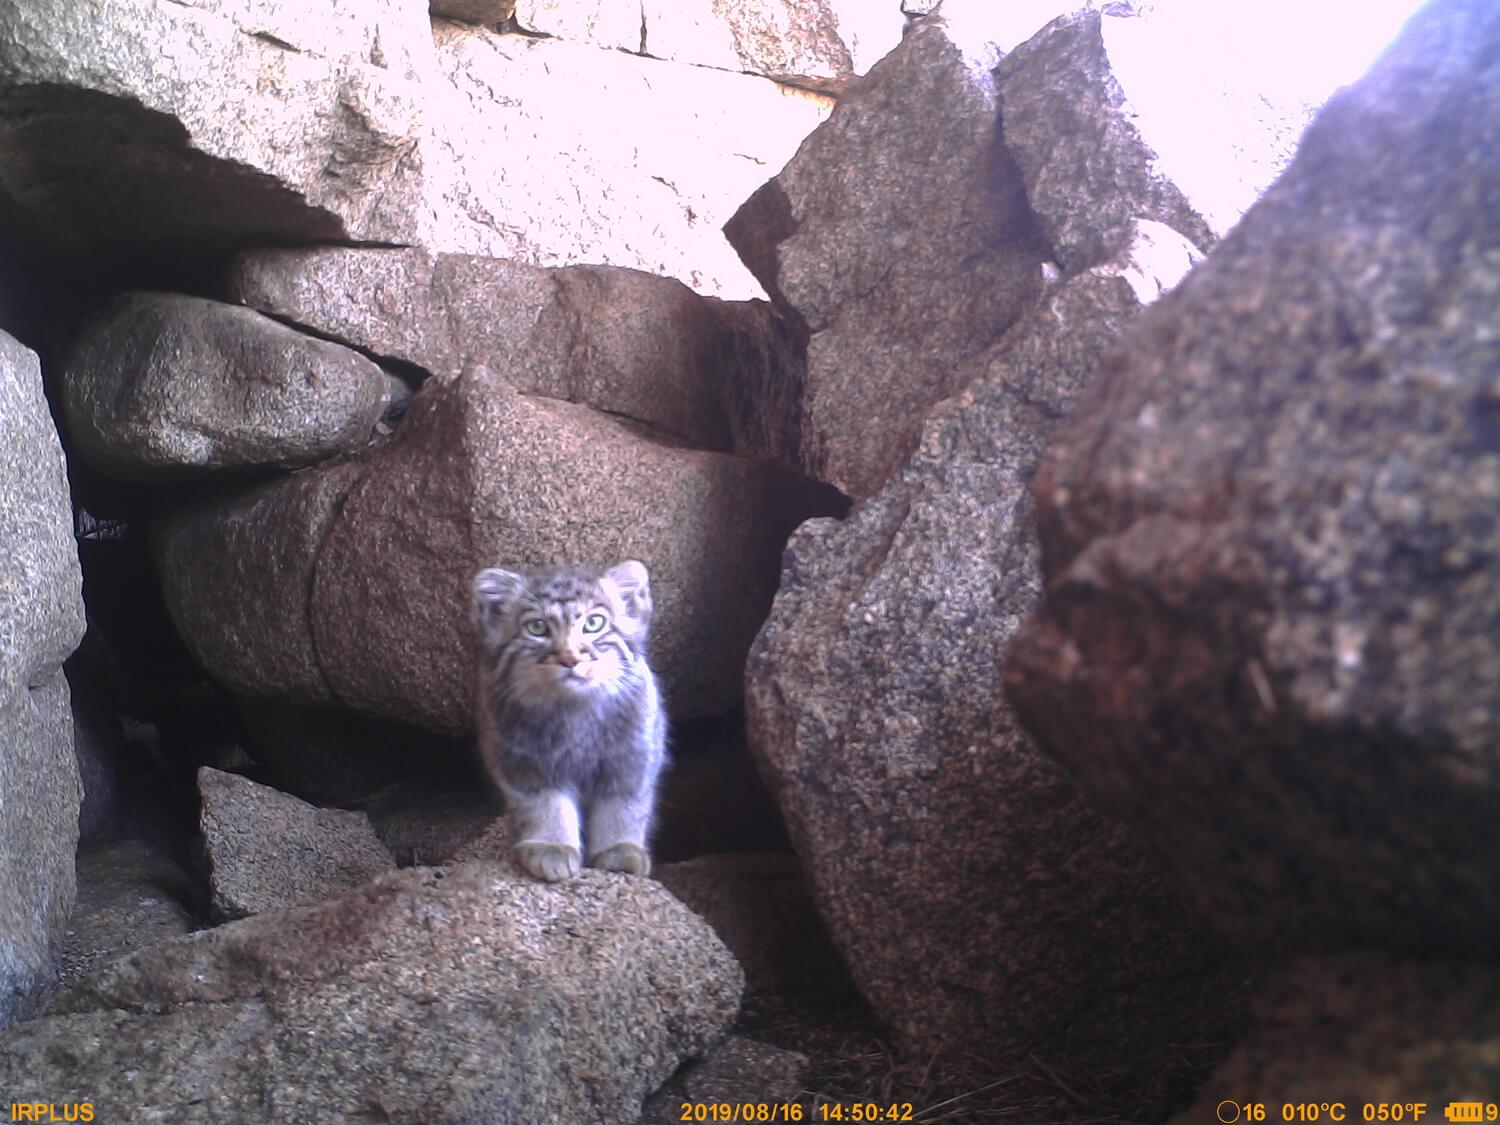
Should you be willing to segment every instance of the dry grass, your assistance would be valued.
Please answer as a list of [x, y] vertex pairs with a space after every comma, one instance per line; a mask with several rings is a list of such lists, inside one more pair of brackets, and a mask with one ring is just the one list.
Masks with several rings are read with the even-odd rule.
[[913, 1060], [899, 1058], [866, 1007], [854, 995], [831, 991], [823, 995], [792, 998], [767, 995], [748, 997], [737, 1030], [749, 1037], [806, 1055], [810, 1065], [801, 1099], [808, 1123], [822, 1121], [818, 1107], [832, 1104], [873, 1103], [881, 1108], [909, 1103], [914, 1111], [908, 1120], [921, 1123], [1006, 1122], [1015, 1125], [1144, 1125], [1165, 1120], [1169, 1111], [1161, 1109], [1146, 1119], [1112, 1107], [1140, 1105], [1183, 1107], [1227, 1046], [1220, 1043], [1182, 1045], [1169, 1063], [1145, 1068], [1130, 1064], [1064, 1072], [1035, 1055], [1000, 1066], [978, 1057], [959, 1055]]

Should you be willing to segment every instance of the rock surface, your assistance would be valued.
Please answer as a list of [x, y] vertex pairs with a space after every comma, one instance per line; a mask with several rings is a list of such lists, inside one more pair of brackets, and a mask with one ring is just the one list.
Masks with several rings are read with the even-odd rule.
[[904, 22], [898, 4], [871, 4], [862, 0], [756, 0], [752, 3], [703, 0], [643, 0], [639, 3], [578, 3], [567, 0], [517, 0], [517, 23], [529, 31], [691, 64], [765, 76], [780, 81], [831, 92], [842, 90], [853, 75], [861, 74], [899, 42]]
[[701, 297], [674, 280], [620, 268], [587, 266], [546, 269], [507, 260], [409, 250], [322, 248], [254, 252], [237, 260], [229, 282], [230, 296], [258, 310], [369, 352], [418, 365], [439, 378], [452, 379], [469, 366], [485, 366], [525, 393], [578, 402], [644, 423], [700, 448], [777, 456], [796, 449], [796, 354], [764, 302], [722, 302]]
[[677, 716], [723, 712], [738, 701], [745, 653], [772, 597], [781, 544], [800, 518], [831, 508], [807, 483], [769, 463], [671, 446], [585, 407], [520, 395], [478, 367], [452, 383], [429, 382], [416, 397], [394, 441], [369, 456], [240, 491], [190, 502], [166, 514], [153, 528], [157, 567], [172, 617], [198, 661], [236, 692], [294, 703], [339, 706], [456, 735], [470, 728], [474, 659], [468, 621], [471, 577], [482, 565], [539, 566], [558, 562], [641, 558], [651, 570], [657, 614], [653, 628], [653, 660]]
[[126, 838], [103, 841], [81, 848], [76, 861], [77, 903], [68, 921], [58, 959], [59, 978], [64, 985], [72, 985], [88, 976], [96, 967], [123, 954], [183, 936], [197, 929], [195, 888], [186, 870], [159, 841]]
[[1443, 1], [1426, 7], [1375, 70], [1324, 108], [1289, 171], [1204, 265], [1140, 324], [1097, 392], [1056, 438], [1037, 481], [1047, 600], [1011, 648], [1007, 687], [1029, 730], [1077, 772], [1081, 785], [1157, 841], [1219, 924], [1248, 944], [1310, 948], [1357, 946], [1492, 953], [1500, 936], [1500, 818], [1500, 598], [1493, 577], [1500, 551], [1500, 358], [1495, 229], [1500, 10]]
[[108, 34], [100, 34], [100, 6], [63, 0], [5, 0], [0, 9], [0, 86], [6, 90], [0, 132], [7, 202], [76, 253], [81, 246], [176, 248], [185, 254], [246, 241], [351, 238], [410, 242], [418, 236], [422, 175], [420, 76], [433, 68], [426, 4], [419, 0], [381, 0], [356, 6], [322, 3], [291, 5], [225, 0], [180, 4], [127, 0], [109, 5]]
[[724, 241], [721, 227], [743, 200], [794, 153], [804, 136], [829, 114], [832, 99], [755, 77], [651, 59], [565, 40], [501, 34], [456, 24], [437, 24], [433, 30], [438, 76], [425, 90], [428, 119], [440, 123], [424, 150], [434, 231], [420, 241], [434, 250], [481, 254], [547, 266], [600, 262], [678, 278], [699, 292], [736, 299], [764, 295]]
[[1366, 1107], [1424, 1105], [1429, 1119], [1460, 1120], [1443, 1112], [1451, 1101], [1477, 1101], [1492, 1104], [1495, 1067], [1500, 1057], [1500, 969], [1487, 963], [1404, 963], [1373, 954], [1352, 954], [1324, 960], [1303, 956], [1272, 978], [1255, 1004], [1255, 1023], [1248, 1036], [1205, 1082], [1199, 1102], [1173, 1119], [1173, 1125], [1195, 1125], [1216, 1120], [1216, 1106], [1227, 1098], [1276, 1105], [1344, 1103], [1347, 1120], [1360, 1120]]
[[201, 800], [200, 825], [208, 861], [212, 914], [217, 921], [225, 921], [332, 898], [394, 867], [391, 855], [376, 836], [365, 813], [335, 809], [321, 809], [243, 777], [204, 766], [197, 772]]
[[775, 1107], [798, 1100], [809, 1063], [805, 1056], [732, 1034], [701, 1059], [689, 1061], [660, 1091], [648, 1098], [642, 1109], [640, 1125], [666, 1125], [683, 1120], [684, 1103]]
[[850, 92], [780, 173], [746, 202], [724, 231], [779, 309], [807, 337], [807, 365], [798, 466], [859, 499], [870, 494], [913, 451], [921, 418], [934, 404], [959, 390], [969, 363], [994, 343], [1041, 292], [1043, 247], [1026, 204], [1021, 177], [997, 135], [997, 91], [987, 69], [994, 61], [975, 62], [972, 50], [996, 54], [987, 45], [955, 42], [939, 15], [924, 21]]
[[[358, 241], [492, 255], [550, 265], [602, 262], [666, 273], [706, 292], [746, 298], [761, 295], [719, 233], [723, 222], [829, 111], [831, 99], [759, 78], [431, 18], [426, 0], [376, 0], [359, 6], [320, 0], [295, 5], [257, 0], [116, 0], [109, 5], [109, 35], [99, 34], [99, 7], [62, 0], [5, 0], [0, 7], [0, 166], [0, 228], [22, 239], [40, 257], [94, 273], [168, 258], [202, 266], [245, 246]], [[504, 3], [446, 0], [446, 14], [497, 23]], [[633, 25], [631, 50], [639, 48], [640, 11], [611, 5]]]
[[1136, 116], [1111, 68], [1098, 11], [1081, 11], [1058, 18], [1002, 58], [995, 72], [1005, 148], [1015, 159], [1026, 185], [1026, 198], [1047, 242], [1052, 259], [1065, 270], [1079, 262], [1094, 263], [1109, 257], [1127, 240], [1133, 220], [1154, 220], [1176, 229], [1204, 252], [1212, 246], [1217, 235], [1179, 188], [1158, 169], [1156, 153], [1143, 141], [1135, 121]]
[[489, 25], [498, 25], [510, 19], [514, 14], [517, 0], [430, 0], [430, 10], [433, 16]]
[[985, 1059], [1038, 1050], [1119, 1062], [1127, 1048], [1152, 1068], [1223, 1001], [1207, 982], [1221, 955], [1179, 900], [1166, 867], [1124, 827], [1088, 806], [1067, 774], [1024, 736], [1001, 695], [999, 665], [1022, 619], [1041, 594], [1029, 482], [1049, 434], [1094, 375], [1100, 357], [1140, 309], [1119, 262], [1103, 264], [1060, 285], [987, 355], [966, 392], [932, 412], [912, 461], [843, 522], [812, 520], [792, 535], [773, 612], [752, 649], [746, 680], [748, 737], [783, 811], [825, 923], [864, 995], [905, 1048], [921, 1053], [959, 1048]]
[[783, 853], [705, 855], [657, 867], [654, 876], [714, 929], [744, 969], [748, 991], [792, 991], [813, 983], [825, 984], [845, 973], [822, 925], [804, 881], [801, 865], [794, 855]]
[[0, 749], [0, 875], [0, 1027], [26, 1014], [35, 1006], [52, 974], [52, 958], [76, 894], [74, 864], [81, 796], [68, 689], [61, 664], [83, 638], [84, 626], [80, 568], [73, 539], [69, 493], [62, 452], [44, 396], [38, 358], [9, 336], [0, 332], [0, 559]]
[[114, 960], [63, 996], [47, 1015], [0, 1034], [0, 1088], [25, 1101], [92, 1102], [100, 1120], [255, 1121], [350, 1120], [375, 1112], [393, 1119], [432, 1121], [628, 1121], [684, 1058], [700, 1054], [717, 1039], [737, 1011], [742, 980], [734, 961], [705, 925], [651, 881], [591, 872], [561, 888], [533, 883], [497, 864], [476, 863], [449, 870], [417, 868], [391, 873], [335, 901], [250, 918]]
[[64, 417], [73, 447], [100, 472], [119, 479], [152, 482], [192, 479], [223, 470], [293, 469], [367, 446], [385, 413], [408, 396], [405, 385], [367, 358], [338, 344], [308, 337], [251, 310], [199, 298], [161, 293], [134, 293], [123, 296], [81, 333], [59, 377]]

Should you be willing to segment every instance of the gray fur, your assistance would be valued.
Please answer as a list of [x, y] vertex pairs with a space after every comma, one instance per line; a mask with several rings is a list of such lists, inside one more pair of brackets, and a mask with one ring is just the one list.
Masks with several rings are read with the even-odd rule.
[[481, 758], [505, 796], [518, 859], [534, 876], [551, 882], [578, 874], [584, 854], [591, 865], [638, 874], [649, 873], [647, 843], [658, 777], [665, 760], [666, 719], [645, 650], [653, 609], [646, 567], [631, 559], [609, 568], [562, 567], [522, 574], [491, 567], [474, 579], [474, 618], [482, 649], [478, 679], [478, 742]]

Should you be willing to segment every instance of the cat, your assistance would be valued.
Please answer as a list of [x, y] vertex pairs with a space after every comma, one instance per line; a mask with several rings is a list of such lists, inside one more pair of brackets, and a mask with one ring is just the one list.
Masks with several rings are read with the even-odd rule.
[[473, 581], [474, 617], [480, 643], [477, 726], [479, 755], [505, 797], [510, 832], [518, 862], [532, 876], [551, 883], [578, 876], [586, 853], [589, 866], [644, 876], [651, 872], [647, 838], [651, 826], [658, 776], [666, 761], [666, 720], [658, 683], [647, 661], [646, 646], [653, 610], [647, 567], [629, 559], [609, 568], [564, 566], [521, 574], [498, 568], [481, 569]]

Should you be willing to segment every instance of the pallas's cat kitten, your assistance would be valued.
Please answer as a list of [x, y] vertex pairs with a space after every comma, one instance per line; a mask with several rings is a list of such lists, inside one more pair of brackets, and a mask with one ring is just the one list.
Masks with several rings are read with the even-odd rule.
[[478, 743], [481, 757], [505, 796], [511, 835], [520, 864], [538, 879], [555, 882], [578, 875], [585, 855], [590, 866], [642, 875], [651, 869], [647, 845], [657, 780], [665, 758], [666, 725], [656, 680], [645, 658], [652, 603], [646, 566], [630, 559], [606, 569], [567, 566], [521, 574], [496, 568], [482, 570], [473, 581], [474, 609], [481, 650], [478, 684]]

